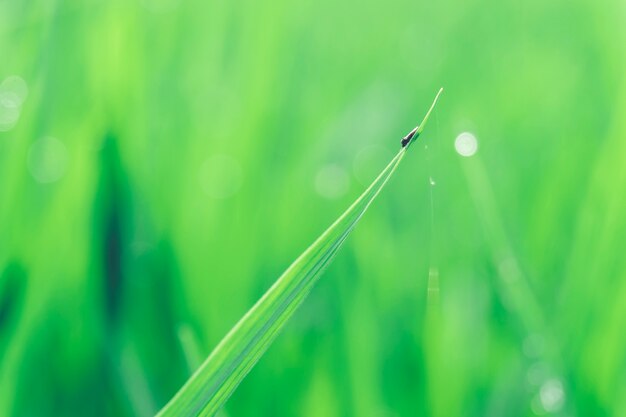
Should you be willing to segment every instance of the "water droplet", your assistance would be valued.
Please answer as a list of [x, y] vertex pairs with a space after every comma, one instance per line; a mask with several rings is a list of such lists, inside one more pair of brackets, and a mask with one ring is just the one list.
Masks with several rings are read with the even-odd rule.
[[467, 132], [462, 132], [464, 133], [459, 134], [455, 140], [455, 148], [457, 152], [462, 156], [467, 157], [473, 156], [477, 152], [478, 148], [478, 142], [475, 136], [471, 133]]
[[201, 165], [199, 174], [202, 190], [210, 197], [217, 199], [224, 199], [234, 196], [239, 190], [243, 182], [243, 174], [242, 169], [238, 161], [229, 155], [221, 154], [215, 154], [210, 157]]
[[335, 199], [344, 195], [349, 190], [349, 177], [345, 170], [340, 166], [334, 164], [330, 164], [321, 168], [316, 175], [314, 183], [317, 193], [323, 197], [329, 199]]
[[435, 186], [436, 184], [435, 180], [431, 177], [433, 176], [429, 177], [429, 182], [431, 186]]
[[428, 298], [433, 300], [437, 298], [440, 290], [439, 285], [439, 272], [437, 267], [431, 266], [429, 269], [428, 277], [427, 294]]
[[59, 140], [53, 137], [45, 137], [34, 142], [30, 147], [27, 160], [28, 168], [31, 174], [36, 181], [42, 183], [51, 183], [59, 180], [66, 172], [68, 161], [68, 153], [65, 144]]

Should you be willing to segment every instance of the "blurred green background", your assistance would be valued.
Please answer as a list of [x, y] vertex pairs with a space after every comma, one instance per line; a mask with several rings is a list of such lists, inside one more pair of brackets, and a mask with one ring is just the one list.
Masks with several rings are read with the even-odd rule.
[[[227, 404], [222, 416], [626, 416], [626, 23], [624, 1], [454, 0], [433, 1], [225, 0], [0, 0], [0, 416], [150, 416], [163, 406], [206, 355], [283, 270], [351, 203], [399, 148], [399, 140], [420, 120], [440, 85], [446, 90], [425, 132], [299, 312]], [[479, 150], [468, 158], [456, 152], [469, 153], [475, 137]]]

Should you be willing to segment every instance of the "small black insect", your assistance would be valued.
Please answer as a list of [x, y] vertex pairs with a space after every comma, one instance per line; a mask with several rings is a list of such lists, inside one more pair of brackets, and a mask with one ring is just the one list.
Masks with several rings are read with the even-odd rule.
[[414, 136], [416, 138], [420, 135], [416, 136], [415, 135], [418, 129], [418, 127], [415, 127], [412, 131], [407, 134], [401, 141], [402, 148], [403, 147], [405, 147], [410, 143]]

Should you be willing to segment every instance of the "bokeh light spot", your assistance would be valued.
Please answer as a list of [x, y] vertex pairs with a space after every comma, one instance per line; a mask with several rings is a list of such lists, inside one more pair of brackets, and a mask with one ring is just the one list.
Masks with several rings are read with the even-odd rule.
[[541, 385], [547, 378], [550, 373], [549, 366], [544, 362], [539, 361], [531, 365], [527, 371], [526, 375], [528, 383], [533, 386], [537, 387]]
[[455, 140], [455, 148], [457, 152], [462, 156], [467, 157], [473, 156], [477, 152], [478, 148], [478, 142], [475, 136], [471, 133], [467, 132], [462, 132], [464, 133], [459, 134]]
[[540, 389], [539, 395], [542, 407], [548, 412], [557, 412], [561, 410], [563, 406], [565, 398], [563, 386], [560, 380], [553, 378], [544, 382]]
[[6, 77], [0, 85], [0, 94], [4, 92], [12, 93], [17, 97], [18, 101], [18, 106], [22, 105], [26, 99], [29, 91], [28, 86], [24, 79], [16, 75]]
[[237, 193], [241, 187], [243, 182], [243, 174], [241, 166], [238, 161], [229, 155], [221, 154], [215, 154], [210, 157], [201, 165], [200, 172], [200, 180], [203, 191], [210, 197], [216, 199], [225, 199], [231, 197]]
[[0, 132], [11, 130], [18, 122], [21, 112], [21, 107], [28, 94], [28, 88], [26, 83], [20, 76], [11, 76], [4, 79], [0, 85]]
[[57, 181], [63, 176], [67, 169], [68, 157], [67, 149], [63, 142], [53, 137], [45, 137], [32, 144], [29, 150], [27, 163], [29, 171], [36, 181], [42, 183], [51, 183]]
[[349, 177], [345, 169], [335, 164], [331, 164], [321, 168], [315, 176], [315, 189], [320, 196], [329, 199], [336, 199], [344, 195], [349, 190]]
[[20, 114], [20, 108], [17, 96], [9, 92], [0, 92], [0, 131], [7, 131], [13, 128], [16, 124], [19, 118]]

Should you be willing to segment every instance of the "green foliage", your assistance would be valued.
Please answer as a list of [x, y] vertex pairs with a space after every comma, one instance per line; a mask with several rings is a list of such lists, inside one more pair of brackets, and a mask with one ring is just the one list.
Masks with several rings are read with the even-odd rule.
[[[429, 1], [189, 0], [0, 0], [0, 416], [153, 416], [167, 403], [229, 330], [321, 230], [358, 196], [395, 155], [404, 127], [414, 123], [436, 87], [446, 85], [446, 96], [431, 116], [427, 130], [393, 178], [393, 190], [377, 200], [296, 314], [219, 413], [231, 417], [396, 417], [595, 416], [626, 415], [624, 353], [626, 349], [626, 257], [622, 256], [626, 227], [626, 141], [625, 38], [623, 2], [456, 0]], [[480, 147], [472, 157], [459, 156], [453, 143], [462, 132], [474, 133]]]
[[224, 338], [202, 365], [163, 409], [159, 412], [159, 416], [179, 416], [214, 415], [228, 399], [239, 384], [265, 352], [274, 339], [309, 293], [338, 250], [395, 171], [402, 160], [409, 146], [423, 130], [442, 90], [441, 89], [421, 123], [416, 128], [414, 137], [404, 146], [356, 201], [312, 244], [301, 254]]

